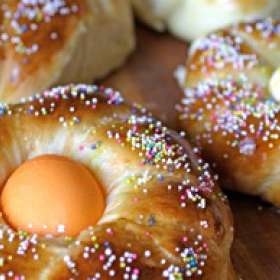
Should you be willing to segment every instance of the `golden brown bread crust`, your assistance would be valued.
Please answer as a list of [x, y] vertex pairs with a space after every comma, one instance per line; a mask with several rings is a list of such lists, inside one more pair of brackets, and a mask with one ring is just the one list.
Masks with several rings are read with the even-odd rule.
[[187, 73], [184, 86], [185, 90], [182, 103], [179, 107], [181, 124], [194, 143], [200, 146], [203, 156], [214, 164], [216, 170], [220, 176], [224, 187], [260, 196], [280, 207], [279, 175], [278, 160], [279, 151], [280, 111], [279, 103], [275, 100], [269, 87], [272, 74], [280, 62], [280, 21], [265, 19], [250, 23], [243, 23], [209, 35], [193, 44], [186, 68]]
[[81, 233], [76, 239], [36, 237], [22, 232], [16, 233], [1, 220], [0, 241], [0, 276], [26, 277], [23, 279], [171, 279], [204, 279], [215, 280], [236, 279], [230, 260], [230, 250], [233, 234], [232, 219], [227, 201], [211, 175], [207, 164], [196, 156], [195, 152], [180, 136], [164, 127], [147, 113], [143, 108], [137, 107], [132, 108], [124, 104], [118, 93], [113, 90], [81, 85], [54, 89], [23, 104], [0, 107], [0, 186], [4, 183], [7, 177], [20, 164], [27, 159], [46, 153], [63, 155], [78, 160], [90, 168], [106, 190], [107, 204], [104, 214], [98, 224]]
[[2, 73], [0, 81], [0, 101], [14, 102], [25, 96], [29, 96], [41, 91], [55, 84], [64, 84], [70, 82], [91, 82], [95, 79], [102, 77], [122, 63], [134, 47], [133, 20], [132, 22], [131, 8], [127, 0], [102, 1], [98, 0], [47, 0], [43, 1], [3, 0], [0, 7], [1, 19], [0, 40], [3, 54], [0, 71]]
[[[32, 74], [41, 66], [37, 62], [39, 61], [43, 64], [47, 64], [55, 53], [63, 48], [71, 36], [71, 34], [78, 24], [82, 17], [84, 17], [89, 9], [86, 2], [82, 0], [68, 0], [65, 5], [58, 5], [58, 8], [52, 7], [49, 12], [45, 5], [41, 7], [38, 5], [27, 5], [22, 1], [11, 1], [7, 4], [2, 6], [2, 13], [5, 14], [12, 14], [11, 18], [4, 15], [4, 19], [2, 25], [2, 34], [6, 33], [10, 39], [1, 40], [7, 57], [14, 57], [19, 63], [23, 65], [24, 70], [21, 74], [23, 79]], [[15, 37], [19, 38], [16, 43], [12, 42]]]

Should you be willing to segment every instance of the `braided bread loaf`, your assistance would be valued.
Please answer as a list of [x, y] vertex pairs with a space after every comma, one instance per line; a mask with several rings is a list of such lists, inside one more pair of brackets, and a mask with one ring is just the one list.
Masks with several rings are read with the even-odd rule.
[[230, 24], [238, 22], [242, 20], [249, 20], [253, 18], [257, 18], [271, 16], [280, 16], [280, 2], [276, 0], [196, 0], [132, 0], [137, 15], [146, 23], [159, 31], [169, 30], [176, 35], [184, 39], [191, 40], [206, 34], [207, 33], [216, 29], [224, 27]]
[[225, 187], [251, 194], [258, 195], [280, 207], [279, 173], [278, 162], [280, 119], [280, 108], [279, 104], [280, 90], [279, 84], [280, 78], [277, 68], [280, 63], [280, 22], [272, 19], [265, 19], [249, 23], [242, 23], [209, 35], [197, 41], [192, 45], [186, 68], [187, 75], [183, 85], [185, 89], [182, 104], [178, 106], [182, 127], [185, 128], [192, 141], [201, 147], [203, 155], [213, 163], [222, 180]]
[[[1, 219], [0, 242], [0, 275], [1, 279], [127, 279], [207, 279], [215, 280], [236, 279], [230, 262], [230, 249], [232, 241], [232, 221], [227, 201], [208, 170], [208, 165], [196, 156], [195, 152], [180, 136], [164, 127], [141, 108], [131, 108], [123, 103], [118, 93], [110, 89], [105, 89], [92, 86], [79, 85], [57, 88], [17, 105], [2, 106], [0, 121], [0, 179], [2, 187], [9, 175], [22, 163], [28, 159], [45, 154], [52, 154], [67, 156], [85, 165], [96, 177], [105, 190], [106, 206], [104, 213], [96, 225], [91, 226], [73, 238], [43, 236], [13, 229], [6, 223], [5, 214]], [[49, 205], [49, 211], [53, 210], [55, 205]], [[33, 208], [34, 213], [42, 210]], [[34, 206], [26, 204], [27, 209]]]
[[0, 18], [1, 22], [0, 31], [0, 55], [1, 59], [0, 100], [7, 102], [19, 101], [19, 97], [30, 96], [55, 84], [65, 84], [69, 82], [90, 82], [94, 79], [102, 77], [110, 71], [121, 64], [134, 47], [134, 41], [133, 22], [130, 5], [127, 0], [110, 0], [106, 1], [94, 0], [2, 0], [0, 6]]

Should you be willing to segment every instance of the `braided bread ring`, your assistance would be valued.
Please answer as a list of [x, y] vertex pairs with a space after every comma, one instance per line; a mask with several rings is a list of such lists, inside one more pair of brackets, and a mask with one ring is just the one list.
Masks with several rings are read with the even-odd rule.
[[230, 248], [232, 241], [232, 220], [227, 202], [208, 170], [208, 165], [198, 158], [187, 143], [175, 133], [168, 130], [141, 108], [132, 108], [122, 103], [122, 99], [116, 91], [93, 86], [77, 85], [57, 88], [17, 105], [8, 105], [1, 107], [0, 128], [0, 179], [1, 185], [16, 167], [27, 159], [47, 153], [67, 156], [84, 164], [93, 172], [106, 190], [107, 204], [104, 214], [98, 224], [84, 231], [76, 238], [47, 238], [13, 231], [1, 217], [0, 245], [0, 275], [6, 279], [83, 279], [216, 279], [235, 279], [230, 260]]
[[179, 110], [182, 127], [186, 129], [191, 139], [201, 147], [204, 157], [216, 165], [216, 170], [220, 176], [225, 187], [255, 195], [258, 195], [280, 207], [279, 172], [278, 164], [280, 107], [278, 102], [280, 93], [279, 82], [279, 71], [275, 70], [280, 65], [280, 22], [272, 19], [265, 19], [249, 23], [244, 23], [219, 31], [197, 41], [192, 46], [186, 67], [187, 75], [183, 87], [185, 88], [183, 100]]

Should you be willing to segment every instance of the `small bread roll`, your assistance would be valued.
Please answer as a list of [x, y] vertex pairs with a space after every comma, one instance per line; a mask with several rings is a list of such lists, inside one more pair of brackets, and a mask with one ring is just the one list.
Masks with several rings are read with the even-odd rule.
[[276, 0], [132, 0], [134, 7], [139, 18], [152, 27], [159, 31], [169, 30], [178, 37], [188, 40], [192, 40], [218, 28], [221, 28], [227, 25], [238, 22], [241, 20], [252, 20], [250, 19], [271, 16], [280, 16], [280, 1]]
[[223, 186], [233, 190], [258, 196], [280, 208], [280, 177], [279, 169], [280, 125], [280, 77], [279, 73], [280, 57], [280, 20], [263, 19], [249, 23], [241, 23], [211, 34], [194, 42], [191, 48], [185, 69], [186, 75], [183, 87], [182, 103], [178, 106], [181, 124], [191, 141], [200, 147], [203, 157], [211, 163], [219, 175]]
[[134, 47], [134, 41], [133, 22], [130, 5], [127, 0], [72, 0], [54, 1], [48, 0], [40, 1], [13, 0], [4, 2], [0, 7], [2, 25], [0, 35], [1, 48], [0, 52], [1, 64], [0, 71], [1, 75], [0, 82], [0, 101], [15, 102], [20, 98], [28, 96], [45, 89], [55, 84], [65, 84], [69, 82], [90, 82], [95, 79], [102, 77], [112, 70], [121, 65]]

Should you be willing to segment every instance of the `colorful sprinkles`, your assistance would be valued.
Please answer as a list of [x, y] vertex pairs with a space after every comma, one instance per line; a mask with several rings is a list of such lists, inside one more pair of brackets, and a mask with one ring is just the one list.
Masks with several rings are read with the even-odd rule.
[[240, 37], [228, 34], [212, 34], [207, 37], [200, 40], [195, 43], [191, 52], [201, 51], [202, 55], [200, 56], [198, 61], [196, 65], [190, 65], [191, 70], [200, 69], [203, 73], [207, 73], [211, 69], [222, 69], [228, 65], [230, 65], [235, 69], [242, 69], [245, 67], [251, 68], [258, 63], [256, 54], [246, 53], [241, 54], [242, 46], [244, 44], [244, 40]]
[[[187, 72], [191, 75], [192, 71], [198, 71], [207, 77], [201, 80], [193, 87], [186, 86], [181, 104], [178, 108], [182, 122], [196, 122], [202, 129], [195, 136], [198, 145], [205, 143], [212, 144], [214, 135], [218, 134], [225, 138], [226, 145], [238, 150], [241, 155], [250, 156], [254, 154], [260, 144], [265, 145], [270, 149], [274, 148], [276, 141], [279, 137], [280, 128], [278, 118], [280, 107], [279, 103], [269, 92], [267, 85], [257, 81], [250, 76], [251, 71], [263, 64], [259, 61], [257, 52], [248, 47], [248, 39], [243, 39], [242, 31], [263, 40], [271, 50], [277, 48], [280, 32], [280, 23], [271, 19], [266, 19], [251, 23], [238, 25], [227, 31], [218, 32], [200, 40], [192, 48], [192, 58], [189, 63]], [[229, 158], [226, 153], [223, 158]], [[270, 69], [274, 66], [267, 64]], [[207, 78], [210, 71], [210, 78]]]
[[[4, 45], [8, 43], [12, 46], [18, 54], [23, 54], [29, 56], [38, 52], [41, 46], [39, 42], [29, 39], [27, 44], [27, 40], [23, 40], [23, 36], [28, 33], [36, 34], [41, 27], [42, 23], [46, 24], [50, 24], [54, 17], [64, 17], [71, 14], [76, 14], [79, 10], [79, 6], [75, 1], [63, 0], [21, 0], [16, 2], [14, 6], [8, 3], [10, 1], [2, 1], [0, 8], [0, 10], [3, 16], [3, 21], [0, 30], [0, 42]], [[54, 30], [48, 35], [51, 40], [58, 40], [59, 34]]]
[[[156, 176], [145, 173], [143, 175], [133, 174], [123, 179], [126, 185], [136, 189], [141, 188], [145, 191], [147, 183], [154, 179], [161, 183], [166, 182], [166, 193], [178, 196], [178, 205], [182, 212], [190, 204], [203, 213], [207, 207], [207, 201], [210, 194], [215, 194], [215, 179], [210, 175], [209, 166], [200, 158], [194, 167], [191, 157], [186, 151], [162, 124], [157, 121], [142, 108], [136, 106], [131, 109], [129, 118], [112, 112], [111, 124], [108, 118], [106, 125], [107, 130], [99, 130], [103, 138], [92, 143], [85, 142], [77, 143], [77, 153], [94, 153], [105, 147], [102, 139], [106, 138], [119, 144], [119, 146], [139, 155], [139, 166], [148, 166], [156, 171]], [[124, 104], [120, 93], [108, 88], [84, 85], [73, 86], [59, 87], [27, 99], [23, 99], [19, 105], [0, 105], [0, 118], [16, 118], [24, 115], [36, 118], [44, 118], [48, 116], [57, 115], [57, 123], [61, 125], [61, 129], [68, 129], [83, 124], [83, 116], [81, 110], [95, 111], [99, 109], [99, 103], [114, 107]], [[133, 244], [128, 244], [128, 250], [119, 252], [110, 240], [118, 238], [111, 224], [108, 224], [102, 238], [106, 235], [108, 240], [100, 239], [94, 227], [89, 228], [86, 232], [86, 242], [82, 239], [65, 237], [59, 240], [64, 248], [76, 246], [82, 250], [82, 258], [84, 262], [97, 260], [99, 264], [98, 268], [93, 270], [87, 279], [95, 280], [102, 279], [103, 274], [113, 278], [121, 275], [121, 279], [134, 280], [142, 279], [141, 259], [153, 261], [154, 253], [150, 248], [145, 248], [139, 253], [134, 251]], [[205, 216], [198, 224], [198, 228], [191, 228], [185, 231], [171, 253], [177, 261], [172, 261], [168, 258], [162, 258], [159, 263], [162, 278], [172, 280], [199, 278], [203, 276], [209, 253], [208, 245], [201, 233], [205, 232], [210, 226]], [[44, 251], [48, 249], [53, 237], [49, 236], [41, 237], [24, 232], [11, 229], [8, 225], [2, 224], [0, 230], [0, 279], [27, 279], [19, 271], [5, 268], [7, 264], [12, 267], [13, 261], [31, 255], [34, 263], [39, 262]], [[79, 275], [79, 261], [66, 253], [63, 260], [65, 266], [74, 279]], [[159, 225], [159, 219], [156, 213], [145, 214], [139, 213], [140, 221], [146, 220], [145, 225], [149, 230], [157, 229]], [[180, 178], [181, 184], [170, 182], [168, 178], [174, 176]], [[147, 230], [142, 240], [153, 238]], [[65, 115], [56, 112], [62, 107], [59, 106], [65, 106]], [[92, 127], [92, 133], [97, 133], [97, 127]], [[63, 225], [59, 225], [58, 230], [63, 233]], [[6, 255], [6, 250], [11, 247], [10, 252]], [[141, 199], [136, 196], [135, 203]], [[197, 179], [191, 179], [194, 173]], [[198, 149], [194, 149], [192, 153], [196, 153]], [[148, 188], [145, 194], [149, 194]]]

